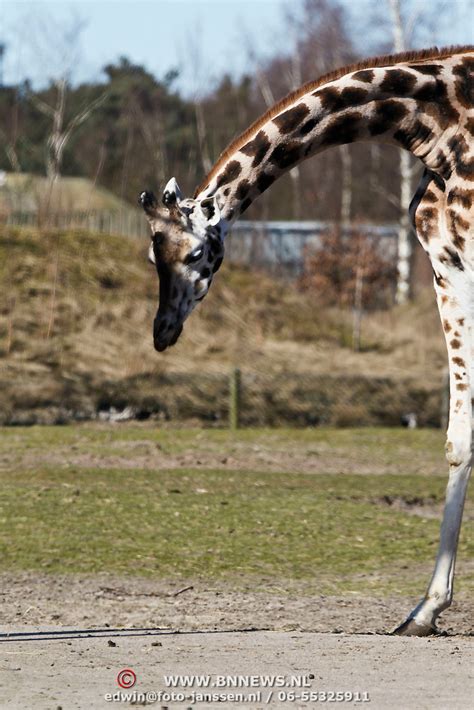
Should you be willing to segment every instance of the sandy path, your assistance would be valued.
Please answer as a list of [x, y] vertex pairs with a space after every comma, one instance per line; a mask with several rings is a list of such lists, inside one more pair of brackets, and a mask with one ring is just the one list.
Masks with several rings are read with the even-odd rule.
[[[468, 710], [474, 692], [474, 665], [473, 602], [460, 594], [455, 605], [445, 615], [440, 625], [449, 635], [425, 639], [404, 639], [380, 634], [394, 626], [415, 601], [404, 598], [384, 598], [364, 596], [321, 596], [304, 594], [304, 588], [282, 589], [269, 584], [267, 589], [233, 588], [226, 583], [209, 585], [199, 581], [157, 581], [100, 575], [92, 576], [54, 576], [28, 573], [0, 576], [2, 603], [0, 615], [0, 708], [47, 710], [114, 707], [116, 703], [106, 702], [105, 693], [118, 693], [117, 674], [123, 668], [132, 668], [137, 676], [136, 691], [141, 693], [165, 690], [163, 674], [254, 675], [306, 676], [307, 692], [326, 691], [368, 692], [372, 702], [357, 704], [371, 708], [440, 709]], [[228, 699], [218, 703], [185, 701], [148, 698], [148, 704], [158, 708], [316, 707], [340, 704], [279, 698], [278, 692], [302, 693], [302, 689], [276, 688], [268, 704], [268, 690], [263, 688], [260, 702], [230, 702], [229, 692], [257, 692], [259, 688], [236, 689], [229, 686], [206, 691], [223, 693]], [[180, 686], [175, 692], [192, 693]]]
[[[253, 631], [245, 632], [199, 632], [177, 633], [150, 631], [133, 636], [115, 635], [106, 629], [106, 637], [77, 639], [77, 633], [65, 638], [31, 636], [29, 641], [3, 637], [0, 677], [2, 708], [47, 710], [124, 706], [106, 701], [106, 695], [119, 692], [115, 677], [122, 668], [132, 668], [138, 678], [134, 687], [137, 693], [151, 693], [145, 702], [140, 695], [135, 704], [164, 708], [262, 708], [266, 707], [299, 708], [342, 704], [301, 700], [303, 692], [332, 691], [357, 691], [368, 694], [371, 703], [343, 702], [344, 706], [378, 709], [430, 710], [451, 708], [461, 710], [470, 708], [474, 691], [473, 668], [474, 664], [473, 639], [464, 637], [422, 639], [361, 635], [342, 635], [300, 632]], [[236, 689], [228, 686], [203, 689], [193, 688], [196, 693], [222, 693], [221, 702], [194, 701], [191, 689], [178, 686], [172, 692], [185, 694], [184, 702], [154, 696], [153, 692], [166, 691], [164, 675], [211, 675], [210, 681], [216, 683], [219, 675], [258, 676], [283, 675], [288, 683], [291, 676], [302, 678], [308, 688], [275, 688], [269, 703], [270, 688]], [[245, 697], [260, 690], [263, 695], [254, 702], [232, 700], [231, 693], [243, 693]]]

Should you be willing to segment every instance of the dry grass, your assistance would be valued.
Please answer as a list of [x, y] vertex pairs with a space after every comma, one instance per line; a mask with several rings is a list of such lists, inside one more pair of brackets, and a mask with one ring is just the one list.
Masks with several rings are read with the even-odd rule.
[[131, 210], [130, 206], [112, 193], [105, 189], [94, 185], [92, 181], [86, 178], [76, 177], [62, 177], [54, 186], [51, 197], [49, 197], [50, 186], [47, 177], [22, 173], [8, 173], [5, 184], [0, 191], [0, 213], [2, 209], [18, 211], [34, 211], [45, 206], [46, 202], [50, 202], [50, 207], [52, 211], [76, 212], [97, 210], [102, 211], [110, 211]]
[[438, 382], [445, 362], [444, 344], [432, 293], [424, 295], [417, 303], [391, 311], [366, 316], [362, 328], [362, 352], [353, 352], [350, 346], [351, 336], [350, 314], [320, 308], [315, 298], [296, 292], [293, 286], [250, 271], [224, 266], [204, 303], [193, 313], [177, 346], [160, 356], [153, 349], [151, 331], [157, 300], [157, 277], [146, 261], [147, 243], [120, 237], [68, 232], [40, 233], [35, 231], [3, 228], [0, 237], [0, 285], [5, 296], [0, 310], [0, 380], [3, 387], [3, 410], [17, 406], [18, 401], [42, 402], [45, 408], [76, 391], [78, 399], [85, 383], [96, 390], [103, 381], [164, 373], [222, 373], [237, 364], [245, 371], [266, 373], [299, 373], [361, 375], [401, 378], [415, 375], [423, 386]]

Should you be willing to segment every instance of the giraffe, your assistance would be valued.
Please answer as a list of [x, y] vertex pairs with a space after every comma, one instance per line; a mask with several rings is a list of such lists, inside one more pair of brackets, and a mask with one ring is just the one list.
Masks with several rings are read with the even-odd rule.
[[268, 110], [226, 148], [191, 199], [182, 195], [174, 177], [165, 186], [161, 206], [151, 192], [143, 192], [139, 197], [150, 224], [152, 237], [148, 259], [156, 266], [159, 279], [159, 306], [154, 323], [154, 346], [160, 352], [177, 342], [187, 315], [204, 298], [223, 259], [225, 237], [232, 223], [245, 212], [251, 203], [289, 169], [327, 148], [356, 141], [381, 141], [403, 147], [424, 162], [424, 174], [410, 206], [411, 219], [419, 241], [431, 260], [437, 302], [446, 341], [450, 376], [449, 422], [445, 446], [449, 475], [438, 551], [433, 574], [424, 598], [394, 632], [403, 635], [427, 635], [436, 632], [436, 619], [452, 602], [455, 559], [465, 497], [472, 461], [472, 399], [474, 387], [474, 235], [470, 217], [474, 194], [474, 81], [474, 45], [412, 52], [373, 58], [335, 71], [301, 87]]

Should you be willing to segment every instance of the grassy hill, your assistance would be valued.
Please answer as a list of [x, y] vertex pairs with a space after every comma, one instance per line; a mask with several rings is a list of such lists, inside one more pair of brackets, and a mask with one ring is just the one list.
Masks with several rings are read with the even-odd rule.
[[[89, 179], [80, 177], [61, 177], [54, 186], [50, 200], [50, 210], [59, 212], [116, 211], [129, 211], [134, 208], [106, 189], [96, 185]], [[46, 177], [21, 173], [6, 173], [3, 181], [0, 185], [0, 212], [16, 211], [35, 212], [45, 206], [48, 199], [49, 184]]]
[[[26, 229], [1, 228], [0, 235], [0, 287], [3, 295], [0, 316], [0, 417], [2, 422], [29, 421], [58, 421], [95, 416], [97, 409], [130, 404], [154, 408], [154, 402], [164, 396], [167, 402], [163, 416], [175, 417], [179, 397], [190, 397], [189, 416], [200, 416], [226, 398], [222, 377], [235, 366], [265, 378], [266, 386], [277, 377], [281, 408], [296, 395], [296, 389], [287, 390], [290, 374], [319, 376], [323, 382], [337, 376], [390, 378], [390, 382], [413, 376], [420, 388], [438, 387], [445, 361], [444, 346], [433, 296], [428, 294], [415, 304], [364, 318], [362, 330], [362, 352], [352, 352], [350, 314], [321, 308], [316, 298], [298, 293], [294, 286], [247, 270], [223, 266], [207, 298], [192, 315], [177, 346], [160, 355], [153, 350], [152, 322], [157, 305], [157, 277], [146, 258], [147, 241], [75, 232], [39, 232]], [[396, 397], [392, 386], [383, 397]], [[364, 416], [355, 410], [353, 417]]]

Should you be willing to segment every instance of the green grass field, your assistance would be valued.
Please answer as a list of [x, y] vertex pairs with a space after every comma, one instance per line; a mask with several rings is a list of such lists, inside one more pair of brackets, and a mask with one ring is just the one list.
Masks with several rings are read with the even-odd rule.
[[[391, 594], [412, 592], [417, 584], [423, 584], [434, 559], [438, 539], [440, 506], [444, 496], [446, 467], [442, 454], [443, 434], [432, 430], [413, 431], [381, 429], [337, 430], [245, 430], [235, 433], [200, 429], [158, 430], [148, 426], [91, 426], [0, 429], [0, 571], [40, 570], [55, 573], [88, 573], [103, 572], [188, 579], [202, 578], [261, 584], [263, 580], [302, 582], [308, 590], [316, 586], [321, 593], [369, 590]], [[474, 554], [468, 523], [461, 536], [459, 556], [464, 564]], [[474, 588], [474, 576], [464, 573], [458, 580], [458, 590]], [[306, 465], [302, 474], [300, 462], [315, 460], [316, 474]], [[472, 517], [472, 496], [465, 512]]]

